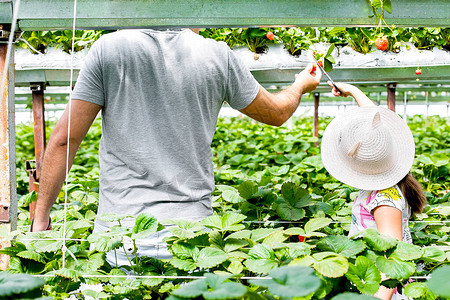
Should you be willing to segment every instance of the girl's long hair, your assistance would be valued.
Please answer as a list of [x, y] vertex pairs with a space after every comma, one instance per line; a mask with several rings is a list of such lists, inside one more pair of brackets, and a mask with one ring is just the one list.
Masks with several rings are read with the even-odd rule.
[[427, 203], [426, 197], [422, 187], [418, 181], [409, 173], [397, 184], [400, 189], [405, 197], [408, 203], [411, 208], [412, 214], [421, 213], [423, 209]]

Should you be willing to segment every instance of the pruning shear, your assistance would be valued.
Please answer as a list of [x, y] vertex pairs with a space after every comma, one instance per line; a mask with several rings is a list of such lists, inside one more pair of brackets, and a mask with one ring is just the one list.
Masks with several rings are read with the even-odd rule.
[[341, 94], [343, 94], [343, 92], [339, 89], [335, 83], [324, 69], [319, 63], [313, 55], [313, 58], [315, 61], [317, 65], [320, 69], [322, 72], [328, 79], [332, 84], [337, 91]]

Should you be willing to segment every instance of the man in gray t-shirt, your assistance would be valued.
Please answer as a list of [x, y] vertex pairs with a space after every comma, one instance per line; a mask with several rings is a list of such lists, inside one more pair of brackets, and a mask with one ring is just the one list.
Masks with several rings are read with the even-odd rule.
[[[92, 46], [81, 71], [72, 95], [70, 149], [70, 164], [87, 131], [100, 110], [102, 114], [102, 135], [99, 152], [100, 164], [100, 196], [98, 213], [115, 213], [137, 215], [142, 212], [149, 212], [159, 219], [181, 219], [200, 220], [212, 214], [210, 194], [214, 189], [212, 156], [210, 146], [214, 133], [219, 112], [224, 101], [228, 102], [232, 107], [257, 120], [269, 124], [279, 126], [289, 118], [298, 106], [302, 94], [312, 91], [320, 82], [321, 72], [311, 73], [312, 64], [298, 75], [292, 86], [277, 94], [271, 94], [258, 84], [249, 71], [238, 59], [225, 43], [206, 39], [187, 29], [183, 30], [125, 30], [105, 35]], [[33, 227], [34, 231], [44, 230], [49, 227], [49, 212], [62, 186], [65, 174], [68, 116], [67, 110], [55, 127], [45, 154], [41, 175], [40, 189]], [[109, 225], [96, 220], [96, 230], [105, 228]]]

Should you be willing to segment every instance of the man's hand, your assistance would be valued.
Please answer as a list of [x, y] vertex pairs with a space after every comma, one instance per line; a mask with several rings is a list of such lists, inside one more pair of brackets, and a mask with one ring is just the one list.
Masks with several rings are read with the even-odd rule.
[[313, 70], [313, 64], [308, 64], [304, 70], [295, 76], [295, 80], [294, 85], [298, 85], [301, 87], [302, 93], [303, 94], [308, 93], [316, 89], [320, 82], [322, 75], [320, 68], [317, 68], [314, 73]]
[[51, 220], [50, 218], [45, 219], [43, 220], [36, 218], [34, 220], [33, 218], [30, 228], [30, 232], [37, 232], [41, 231], [50, 230], [52, 229]]
[[320, 81], [322, 74], [318, 69], [316, 74], [312, 70], [314, 65], [310, 64], [304, 70], [295, 76], [295, 82], [288, 88], [278, 93], [274, 94], [267, 91], [264, 87], [260, 86], [260, 90], [253, 102], [245, 108], [240, 111], [250, 117], [266, 124], [277, 126], [281, 126], [295, 111], [299, 105], [302, 94], [310, 92], [316, 88]]

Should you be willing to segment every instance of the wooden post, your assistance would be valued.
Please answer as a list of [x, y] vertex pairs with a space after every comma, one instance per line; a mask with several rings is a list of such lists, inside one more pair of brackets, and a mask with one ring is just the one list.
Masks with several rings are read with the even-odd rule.
[[387, 86], [387, 100], [388, 108], [393, 111], [395, 112], [395, 97], [396, 83], [389, 83]]
[[[31, 84], [30, 86], [32, 93], [32, 102], [34, 125], [34, 135], [35, 157], [35, 167], [33, 167], [28, 161], [27, 166], [27, 170], [29, 173], [29, 190], [30, 192], [34, 191], [38, 192], [38, 187], [37, 183], [39, 182], [40, 172], [44, 154], [46, 143], [45, 121], [44, 94], [44, 83], [38, 83], [36, 84]], [[30, 205], [30, 219], [34, 218], [35, 202], [31, 202]]]
[[[314, 93], [314, 115], [313, 132], [313, 136], [318, 138], [319, 136], [319, 126], [318, 113], [319, 101], [320, 97], [320, 93]], [[315, 143], [316, 148], [319, 144], [319, 143], [317, 140]]]
[[[15, 135], [14, 112], [14, 77], [13, 54], [10, 55], [11, 58], [9, 62], [6, 61], [7, 55], [7, 44], [3, 43], [0, 46], [0, 78], [3, 78], [3, 73], [5, 69], [5, 65], [9, 63], [9, 69], [5, 83], [3, 88], [0, 92], [0, 183], [0, 231], [4, 233], [9, 232], [16, 229], [17, 223], [17, 206], [16, 187], [15, 183], [16, 179], [15, 170]], [[4, 255], [0, 255], [0, 269], [6, 269], [9, 263], [9, 257]], [[1, 241], [2, 235], [0, 235], [0, 249], [10, 245], [9, 241]]]

